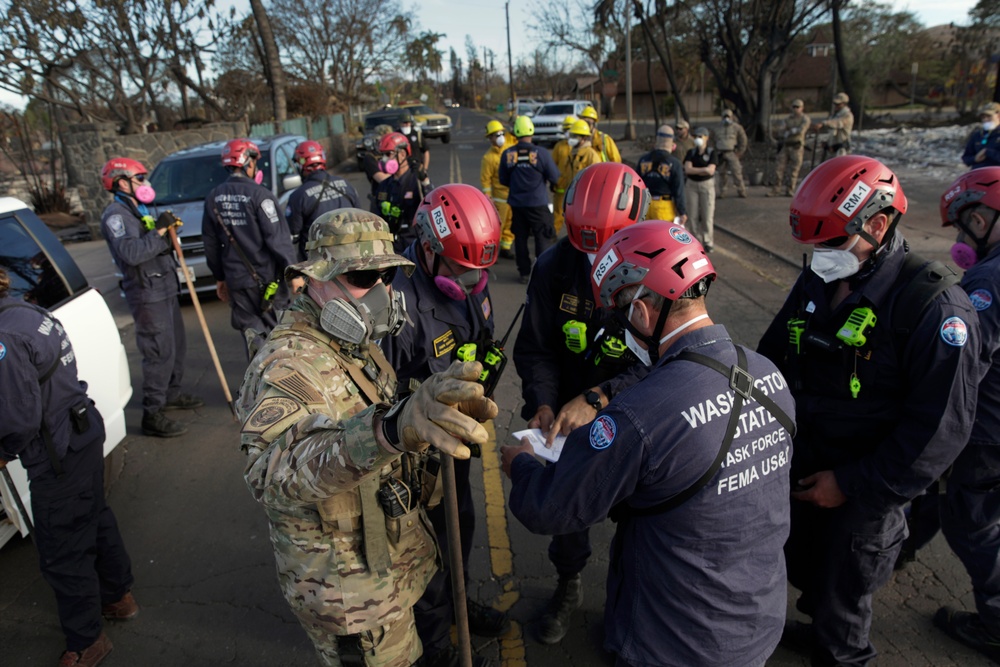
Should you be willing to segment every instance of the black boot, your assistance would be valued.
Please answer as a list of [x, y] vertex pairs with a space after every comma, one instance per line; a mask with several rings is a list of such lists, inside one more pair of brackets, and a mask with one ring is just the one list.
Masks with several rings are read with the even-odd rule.
[[955, 640], [982, 653], [995, 662], [1000, 663], [1000, 637], [994, 635], [986, 628], [978, 614], [956, 610], [947, 606], [939, 609], [933, 619], [934, 624]]
[[142, 430], [143, 434], [155, 437], [168, 438], [180, 436], [187, 432], [187, 427], [180, 423], [172, 420], [165, 416], [162, 411], [152, 413], [145, 413], [142, 420]]
[[567, 633], [572, 612], [580, 607], [583, 601], [583, 591], [581, 577], [578, 573], [570, 577], [559, 577], [557, 588], [550, 602], [547, 610], [540, 620], [538, 637], [541, 642], [547, 644], [554, 644], [559, 642]]
[[197, 409], [204, 406], [204, 401], [199, 397], [189, 394], [183, 393], [179, 393], [176, 397], [170, 400], [163, 406], [163, 410]]
[[467, 598], [467, 610], [470, 632], [482, 637], [499, 637], [505, 635], [510, 629], [510, 622], [508, 614]]

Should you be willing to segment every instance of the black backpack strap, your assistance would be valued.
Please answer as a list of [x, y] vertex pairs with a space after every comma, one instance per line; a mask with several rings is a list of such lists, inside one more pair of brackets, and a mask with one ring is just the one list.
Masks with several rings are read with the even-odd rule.
[[795, 426], [793, 420], [772, 400], [754, 386], [755, 379], [748, 373], [746, 355], [742, 347], [736, 345], [737, 363], [730, 368], [710, 357], [688, 351], [683, 352], [674, 359], [689, 361], [706, 366], [729, 378], [729, 385], [735, 394], [727, 429], [716, 458], [705, 473], [688, 488], [659, 504], [643, 508], [635, 508], [628, 505], [627, 500], [617, 504], [609, 513], [609, 518], [616, 522], [628, 517], [650, 516], [660, 514], [671, 510], [687, 501], [703, 488], [713, 478], [720, 468], [731, 447], [745, 400], [754, 399], [772, 414], [793, 438], [795, 434]]
[[909, 251], [905, 257], [904, 264], [896, 283], [904, 285], [892, 308], [895, 335], [905, 337], [913, 332], [927, 308], [938, 296], [950, 287], [960, 282], [960, 277], [954, 269], [937, 260], [931, 261]]
[[[44, 409], [43, 408], [41, 423], [39, 429], [44, 441], [51, 465], [59, 478], [63, 477], [64, 470], [56, 452], [53, 440], [50, 432], [45, 421]], [[60, 365], [60, 358], [57, 356], [53, 363], [38, 379], [39, 387], [49, 380]], [[20, 307], [38, 311], [38, 309], [24, 303], [12, 303], [0, 307], [0, 313], [8, 309]]]

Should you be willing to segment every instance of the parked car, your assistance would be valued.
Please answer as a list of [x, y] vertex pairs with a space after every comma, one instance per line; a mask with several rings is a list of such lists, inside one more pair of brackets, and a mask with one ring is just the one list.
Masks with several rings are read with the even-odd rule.
[[[80, 379], [88, 382], [88, 393], [95, 402], [105, 422], [106, 438], [104, 445], [105, 457], [121, 443], [126, 433], [124, 408], [133, 394], [126, 352], [112, 314], [101, 294], [91, 286], [70, 255], [41, 219], [20, 200], [5, 197], [0, 199], [0, 264], [6, 269], [11, 281], [10, 295], [49, 309], [64, 326], [73, 347]], [[19, 511], [11, 491], [4, 480], [0, 485], [0, 547], [18, 532], [26, 536], [30, 530]], [[30, 515], [31, 508], [27, 476], [19, 461], [15, 460], [7, 465], [16, 491]]]
[[[226, 142], [219, 141], [203, 144], [183, 149], [168, 156], [158, 163], [150, 177], [150, 183], [156, 192], [156, 200], [152, 206], [154, 218], [163, 210], [172, 210], [184, 223], [178, 233], [181, 247], [190, 270], [194, 273], [195, 290], [199, 292], [215, 292], [215, 280], [206, 264], [202, 234], [202, 225], [205, 198], [213, 188], [229, 178], [229, 172], [221, 165], [221, 152]], [[253, 139], [262, 153], [258, 165], [265, 175], [261, 185], [271, 190], [281, 206], [285, 206], [291, 194], [302, 182], [292, 159], [296, 146], [307, 139], [301, 135], [283, 134], [261, 139]], [[182, 285], [183, 292], [187, 292], [186, 286]]]
[[355, 142], [355, 150], [358, 167], [361, 171], [363, 164], [363, 159], [366, 153], [376, 149], [378, 136], [375, 131], [376, 127], [383, 124], [394, 128], [398, 127], [400, 117], [404, 112], [403, 108], [389, 107], [367, 114], [364, 118], [363, 125], [358, 128], [363, 136]]
[[592, 106], [591, 102], [584, 100], [566, 100], [546, 103], [537, 111], [532, 119], [535, 129], [534, 142], [541, 145], [553, 145], [565, 136], [562, 131], [562, 123], [565, 117], [569, 115], [578, 116], [583, 109]]
[[442, 142], [446, 144], [450, 142], [452, 125], [452, 121], [449, 116], [434, 112], [429, 106], [422, 104], [403, 105], [402, 109], [409, 112], [419, 126], [424, 138], [440, 138]]

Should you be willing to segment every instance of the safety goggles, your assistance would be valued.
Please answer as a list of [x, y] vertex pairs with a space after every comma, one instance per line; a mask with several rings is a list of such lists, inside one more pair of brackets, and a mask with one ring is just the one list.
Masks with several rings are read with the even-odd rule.
[[362, 289], [369, 289], [373, 287], [381, 280], [383, 284], [387, 285], [391, 284], [397, 271], [398, 266], [393, 266], [379, 270], [366, 270], [352, 271], [344, 274], [344, 279], [352, 286]]
[[144, 174], [137, 174], [132, 176], [132, 179], [140, 183], [144, 183], [146, 180], [146, 175]]

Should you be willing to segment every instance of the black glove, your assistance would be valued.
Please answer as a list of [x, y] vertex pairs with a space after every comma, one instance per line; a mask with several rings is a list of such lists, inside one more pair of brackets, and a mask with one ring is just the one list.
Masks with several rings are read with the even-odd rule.
[[167, 229], [174, 226], [181, 227], [183, 223], [180, 218], [176, 217], [170, 210], [162, 212], [156, 220], [155, 227], [157, 229]]
[[425, 168], [422, 165], [417, 167], [416, 172], [417, 177], [420, 182], [424, 182], [428, 180], [428, 174]]

